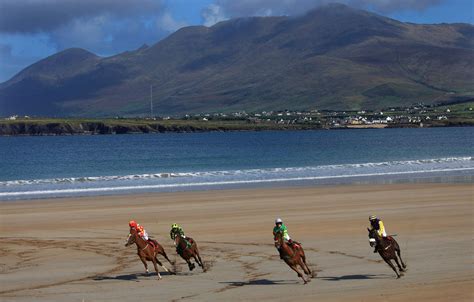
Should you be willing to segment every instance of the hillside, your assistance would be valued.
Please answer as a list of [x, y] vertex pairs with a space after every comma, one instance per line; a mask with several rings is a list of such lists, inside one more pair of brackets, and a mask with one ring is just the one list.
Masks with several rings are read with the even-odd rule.
[[242, 18], [221, 22], [211, 27], [197, 26], [183, 28], [154, 45], [103, 59], [82, 49], [69, 49], [44, 59], [28, 67], [6, 82], [0, 84], [0, 116], [10, 114], [56, 116], [130, 116], [143, 115], [149, 112], [149, 91], [152, 84], [156, 111], [160, 115], [239, 110], [253, 111], [287, 109], [334, 109], [338, 110], [384, 108], [391, 106], [402, 106], [417, 102], [433, 103], [474, 96], [474, 26], [466, 24], [419, 25], [401, 22], [361, 10], [356, 10], [343, 5], [332, 4], [315, 9], [300, 17], [262, 17]]

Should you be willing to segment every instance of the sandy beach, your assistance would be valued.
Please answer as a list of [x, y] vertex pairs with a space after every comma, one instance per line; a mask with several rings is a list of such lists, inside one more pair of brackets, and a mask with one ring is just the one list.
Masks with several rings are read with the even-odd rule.
[[[473, 184], [398, 184], [394, 185], [364, 185], [231, 190], [96, 197], [6, 202], [0, 203], [0, 301], [289, 301], [431, 301], [472, 301], [474, 280], [473, 261]], [[149, 234], [163, 244], [168, 254], [177, 261], [177, 276], [162, 273], [163, 279], [158, 282], [155, 274], [146, 275], [133, 247], [124, 247], [129, 219], [134, 219], [146, 227]], [[287, 225], [291, 236], [302, 243], [311, 266], [318, 274], [307, 286], [279, 258], [273, 245], [272, 230], [274, 218], [281, 215]], [[396, 279], [394, 273], [368, 245], [366, 226], [371, 213], [382, 217], [390, 234], [396, 234], [409, 270], [401, 279]], [[210, 269], [204, 273], [199, 269], [189, 272], [183, 260], [177, 257], [168, 234], [170, 225], [175, 222], [181, 224], [187, 234], [197, 241], [204, 261]]]

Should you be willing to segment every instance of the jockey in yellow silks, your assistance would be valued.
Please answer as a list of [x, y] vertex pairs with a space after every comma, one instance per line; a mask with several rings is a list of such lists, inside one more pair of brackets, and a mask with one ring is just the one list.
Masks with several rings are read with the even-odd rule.
[[[384, 239], [392, 240], [392, 239], [389, 235], [388, 237], [385, 229], [384, 224], [377, 216], [373, 215], [372, 214], [369, 218], [370, 226], [371, 226], [371, 230], [375, 229], [380, 237]], [[377, 247], [376, 245], [374, 252], [375, 254], [377, 251]]]
[[369, 218], [370, 226], [371, 224], [371, 229], [373, 229], [377, 230], [378, 235], [383, 238], [386, 238], [387, 236], [383, 222], [377, 217], [375, 215], [371, 215]]

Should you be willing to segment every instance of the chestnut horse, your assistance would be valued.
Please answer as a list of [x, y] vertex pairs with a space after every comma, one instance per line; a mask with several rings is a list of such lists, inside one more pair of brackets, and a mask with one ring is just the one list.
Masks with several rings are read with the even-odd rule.
[[183, 238], [177, 234], [174, 240], [176, 248], [177, 253], [186, 261], [191, 272], [195, 268], [195, 264], [190, 261], [190, 258], [193, 257], [196, 262], [201, 267], [204, 272], [205, 269], [199, 253], [199, 251], [196, 243], [193, 239], [189, 237]]
[[280, 258], [284, 260], [287, 265], [297, 273], [298, 277], [302, 278], [305, 284], [310, 281], [310, 278], [306, 279], [303, 274], [298, 269], [299, 265], [307, 276], [312, 276], [312, 273], [306, 263], [306, 259], [304, 251], [301, 245], [297, 243], [293, 243], [291, 246], [285, 242], [282, 232], [277, 232], [274, 237], [275, 245], [280, 254]]
[[[388, 239], [383, 238], [378, 235], [377, 230], [367, 228], [369, 235], [369, 242], [371, 247], [375, 246], [378, 252], [382, 258], [393, 270], [396, 274], [398, 279], [402, 276], [404, 271], [405, 273], [406, 266], [401, 257], [401, 253], [400, 248], [396, 240], [391, 237]], [[399, 269], [400, 273], [396, 270], [395, 266], [391, 262], [392, 258], [395, 261]], [[398, 260], [399, 257], [400, 263]]]
[[151, 261], [153, 264], [159, 280], [161, 279], [161, 277], [157, 264], [163, 267], [164, 271], [174, 274], [174, 272], [170, 271], [158, 260], [157, 255], [159, 254], [163, 256], [167, 259], [170, 264], [174, 264], [169, 260], [163, 248], [156, 240], [146, 241], [140, 236], [135, 228], [131, 228], [125, 247], [135, 243], [137, 247], [137, 253], [145, 268], [147, 274], [149, 273], [148, 268], [147, 261]]

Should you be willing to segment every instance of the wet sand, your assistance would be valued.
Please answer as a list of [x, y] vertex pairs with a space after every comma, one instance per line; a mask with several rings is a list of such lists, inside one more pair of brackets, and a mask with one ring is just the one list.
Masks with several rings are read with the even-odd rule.
[[[174, 193], [7, 202], [0, 203], [0, 301], [8, 301], [278, 301], [408, 301], [472, 301], [474, 280], [473, 261], [473, 184], [402, 184], [398, 185], [374, 185], [283, 188]], [[172, 259], [176, 259], [178, 273], [175, 277], [162, 272], [163, 280], [157, 281], [155, 274], [146, 275], [134, 247], [124, 248], [129, 219], [135, 219], [146, 227], [150, 235], [162, 243]], [[287, 224], [291, 236], [303, 244], [310, 264], [317, 275], [307, 286], [279, 258], [273, 245], [272, 231], [273, 219], [280, 215]], [[372, 212], [382, 217], [389, 233], [396, 233], [408, 271], [401, 279], [396, 279], [394, 273], [368, 245], [366, 226], [368, 217]], [[204, 261], [210, 269], [204, 273], [199, 269], [189, 272], [183, 260], [177, 257], [168, 234], [170, 225], [175, 222], [181, 224], [188, 235], [197, 240]]]

